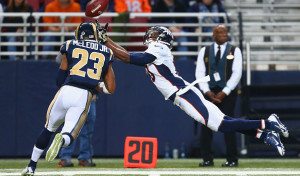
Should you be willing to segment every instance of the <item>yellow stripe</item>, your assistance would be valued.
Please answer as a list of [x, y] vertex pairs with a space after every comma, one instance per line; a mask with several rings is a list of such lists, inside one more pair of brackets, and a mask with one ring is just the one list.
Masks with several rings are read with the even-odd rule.
[[87, 100], [86, 104], [85, 109], [80, 116], [78, 121], [77, 123], [71, 132], [72, 137], [75, 139], [76, 139], [79, 134], [80, 131], [86, 121], [88, 113], [89, 108], [91, 103], [92, 97], [92, 95], [89, 91], [88, 93]]
[[58, 90], [58, 91], [53, 99], [50, 104], [47, 111], [46, 118], [45, 128], [49, 127], [48, 126], [50, 114], [54, 104], [56, 101], [58, 97], [60, 90]]
[[99, 41], [98, 40], [98, 38], [97, 35], [98, 37], [96, 27], [95, 23], [91, 23], [92, 25], [95, 38], [95, 40]]
[[71, 40], [68, 40], [66, 43], [66, 50], [68, 50]]
[[113, 55], [113, 51], [109, 48], [110, 52], [110, 61], [112, 59]]
[[78, 40], [79, 40], [78, 34], [78, 30], [81, 24], [78, 26], [77, 27], [75, 31], [75, 39]]

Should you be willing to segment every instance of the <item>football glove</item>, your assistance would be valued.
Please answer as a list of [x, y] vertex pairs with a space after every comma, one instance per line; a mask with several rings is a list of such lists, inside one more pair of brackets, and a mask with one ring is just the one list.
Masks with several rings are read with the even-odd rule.
[[98, 39], [101, 43], [105, 44], [103, 43], [106, 43], [107, 39], [107, 35], [108, 23], [105, 23], [107, 24], [103, 27], [102, 28], [98, 22], [97, 20], [97, 27], [98, 35]]

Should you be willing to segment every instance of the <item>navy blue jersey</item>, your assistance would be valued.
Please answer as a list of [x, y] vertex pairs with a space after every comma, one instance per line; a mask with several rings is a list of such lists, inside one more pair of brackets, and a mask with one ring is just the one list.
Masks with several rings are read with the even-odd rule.
[[68, 64], [68, 69], [70, 73], [66, 79], [65, 84], [67, 85], [71, 85], [86, 89], [93, 91], [100, 81], [102, 79], [103, 79], [107, 72], [109, 64], [112, 60], [113, 56], [113, 52], [108, 48], [100, 43], [96, 41], [90, 40], [68, 40], [61, 46], [60, 53], [66, 55]]

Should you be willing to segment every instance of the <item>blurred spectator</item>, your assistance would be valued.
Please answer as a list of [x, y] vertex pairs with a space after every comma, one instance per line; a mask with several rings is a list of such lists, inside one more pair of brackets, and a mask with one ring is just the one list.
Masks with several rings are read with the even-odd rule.
[[1, 3], [4, 10], [7, 5], [8, 1], [9, 0], [0, 0], [0, 5]]
[[[153, 7], [153, 12], [163, 12], [170, 13], [177, 12], [175, 13], [182, 12], [186, 12], [186, 8], [185, 5], [178, 0], [157, 0], [156, 4]], [[157, 23], [185, 23], [187, 19], [183, 18], [177, 18], [171, 17], [169, 18], [154, 18], [153, 17], [152, 22]], [[175, 35], [175, 41], [178, 42], [178, 46], [176, 47], [177, 51], [188, 51], [188, 47], [187, 46], [183, 46], [182, 47], [181, 42], [187, 42], [187, 37], [182, 36], [180, 37], [176, 37]], [[174, 33], [181, 33], [185, 32], [183, 28], [184, 27], [173, 25], [170, 28], [169, 26], [170, 31]], [[187, 56], [181, 56], [180, 59], [187, 59]]]
[[[120, 13], [122, 13], [116, 18], [114, 18], [114, 23], [148, 23], [149, 19], [148, 17], [141, 17], [129, 18], [129, 13], [147, 13], [151, 12], [151, 8], [149, 0], [114, 0], [114, 5], [115, 12]], [[131, 28], [125, 27], [127, 28], [121, 27], [114, 27], [113, 30], [115, 32], [129, 32], [131, 33], [142, 32], [146, 31], [147, 27], [143, 27], [129, 27]], [[142, 37], [132, 37], [128, 39], [127, 37], [120, 37], [118, 38], [113, 38], [115, 39], [113, 40], [127, 42], [125, 41], [134, 42], [140, 42], [142, 39]], [[132, 51], [136, 51], [143, 50], [145, 49], [143, 45], [138, 45], [140, 46], [131, 47], [127, 47], [128, 50]]]
[[[226, 13], [225, 9], [224, 9], [223, 5], [220, 0], [197, 0], [197, 3], [196, 3], [189, 8], [189, 12], [194, 12], [207, 13], [211, 12], [212, 13]], [[203, 17], [201, 20], [201, 22], [198, 21], [198, 18], [191, 18], [192, 21], [190, 22], [205, 24], [212, 24], [212, 26], [210, 27], [202, 27], [202, 29], [198, 28], [195, 30], [198, 32], [208, 33], [213, 31], [213, 26], [216, 26], [213, 24], [218, 24], [226, 22], [224, 21], [226, 20], [222, 17]], [[205, 42], [209, 42], [214, 41], [211, 39], [213, 38], [209, 36], [201, 38], [203, 39], [201, 40]]]
[[39, 7], [37, 11], [40, 12], [45, 12], [46, 1], [45, 3], [45, 1], [47, 0], [40, 0], [38, 1], [39, 5], [38, 7]]
[[[4, 12], [3, 11], [3, 7], [1, 3], [0, 4], [0, 13]], [[3, 18], [4, 17], [0, 16], [0, 25], [2, 22]], [[1, 31], [1, 27], [0, 29]]]
[[[8, 42], [12, 43], [19, 42], [23, 42], [24, 38], [23, 35], [24, 29], [23, 25], [25, 24], [22, 17], [21, 16], [19, 17], [6, 17], [3, 19], [3, 23], [16, 23], [21, 25], [19, 26], [11, 26], [3, 27], [3, 32], [7, 32], [20, 34], [20, 36], [7, 36], [6, 38]], [[28, 4], [27, 4], [25, 0], [10, 0], [6, 9], [5, 10], [6, 13], [19, 13], [28, 12], [32, 13], [33, 11], [32, 7]], [[22, 48], [16, 46], [18, 45], [10, 45], [6, 47], [9, 52], [16, 52], [17, 50], [21, 50]], [[26, 22], [32, 24], [34, 22], [34, 18], [31, 16], [29, 16]], [[26, 28], [26, 34], [30, 34], [29, 32], [33, 32], [33, 28], [31, 24], [30, 26], [31, 27]], [[30, 43], [34, 41], [34, 37], [33, 36], [29, 36], [25, 39]], [[9, 60], [16, 60], [16, 59], [15, 55], [10, 54], [12, 55], [9, 55]], [[30, 44], [28, 51], [33, 51], [34, 47]]]
[[119, 13], [130, 12], [151, 12], [151, 7], [149, 1], [150, 0], [114, 0], [115, 6], [115, 12]]
[[[48, 4], [45, 8], [45, 12], [49, 13], [54, 12], [81, 12], [80, 5], [72, 0], [54, 0]], [[61, 23], [61, 19], [59, 16], [55, 17], [49, 17], [45, 16], [43, 19], [43, 22], [46, 23], [50, 24], [47, 28], [46, 26], [46, 31], [49, 32], [60, 32], [63, 30], [64, 32], [68, 32], [72, 31], [73, 32], [76, 28], [76, 24], [73, 25], [75, 26], [65, 26], [62, 30], [61, 26], [55, 26], [51, 25], [51, 23]], [[82, 21], [82, 17], [78, 17], [74, 16], [76, 17], [68, 17], [63, 21], [66, 23], [81, 23]], [[43, 40], [45, 42], [51, 42], [60, 41], [60, 36], [45, 36]], [[54, 50], [54, 46], [44, 46], [42, 51], [52, 51]], [[72, 38], [70, 38], [66, 37], [63, 41], [67, 40]], [[45, 55], [44, 59], [48, 57], [46, 56]]]
[[81, 8], [81, 10], [84, 12], [86, 8], [87, 3], [91, 0], [81, 0], [79, 1]]

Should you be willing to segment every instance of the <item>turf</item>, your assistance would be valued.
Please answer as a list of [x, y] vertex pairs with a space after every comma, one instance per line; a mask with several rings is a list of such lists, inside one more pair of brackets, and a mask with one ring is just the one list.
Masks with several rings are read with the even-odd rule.
[[[92, 160], [96, 163], [96, 167], [90, 168], [84, 168], [77, 166], [78, 163], [76, 159], [73, 159], [75, 166], [74, 168], [59, 168], [56, 166], [59, 160], [55, 160], [52, 162], [47, 162], [42, 158], [38, 164], [37, 175], [44, 175], [43, 173], [54, 176], [68, 175], [69, 176], [81, 176], [80, 172], [88, 171], [89, 172], [94, 172], [94, 174], [87, 174], [90, 175], [103, 176], [106, 174], [99, 174], [99, 172], [112, 171], [120, 171], [124, 172], [122, 176], [134, 176], [128, 175], [128, 171], [144, 171], [166, 171], [183, 172], [196, 171], [197, 173], [201, 173], [201, 176], [206, 172], [210, 174], [207, 175], [221, 175], [219, 174], [228, 171], [228, 173], [223, 175], [230, 176], [232, 175], [237, 176], [249, 176], [256, 175], [251, 171], [257, 171], [265, 173], [270, 172], [265, 175], [272, 175], [277, 176], [277, 172], [286, 173], [284, 172], [289, 172], [288, 176], [300, 176], [300, 159], [239, 159], [239, 167], [235, 168], [222, 168], [221, 165], [224, 159], [215, 159], [215, 167], [203, 168], [198, 166], [200, 159], [159, 159], [157, 165], [156, 169], [123, 169], [123, 159], [96, 159]], [[28, 164], [28, 160], [24, 159], [0, 159], [0, 175], [9, 175], [9, 173], [14, 173], [14, 175], [19, 175], [20, 171]], [[134, 175], [135, 176], [146, 176], [144, 173], [139, 173]], [[158, 176], [171, 176], [172, 175], [166, 174], [162, 174]], [[197, 176], [194, 174], [186, 174], [189, 176]], [[149, 174], [147, 176], [156, 176], [158, 175]], [[121, 174], [117, 174], [115, 175], [109, 175], [112, 176], [116, 176]], [[242, 173], [247, 171], [247, 174]], [[262, 175], [261, 173], [257, 175]]]
[[[239, 168], [291, 168], [300, 169], [300, 159], [239, 159]], [[157, 168], [199, 168], [198, 165], [201, 159], [159, 159], [157, 164]], [[23, 159], [0, 159], [0, 169], [15, 169], [24, 168], [27, 164], [29, 160]], [[92, 161], [96, 163], [96, 168], [123, 168], [123, 159], [95, 159]], [[56, 168], [57, 166], [58, 160], [54, 160], [53, 162], [47, 162], [43, 159], [41, 159], [38, 164], [38, 168]], [[215, 166], [211, 168], [221, 168], [221, 165], [224, 159], [215, 159]], [[79, 168], [77, 165], [77, 159], [72, 159], [73, 163], [75, 164], [75, 168]]]

